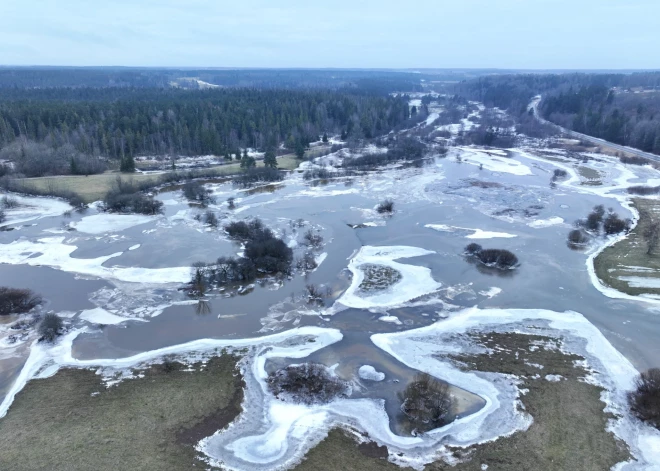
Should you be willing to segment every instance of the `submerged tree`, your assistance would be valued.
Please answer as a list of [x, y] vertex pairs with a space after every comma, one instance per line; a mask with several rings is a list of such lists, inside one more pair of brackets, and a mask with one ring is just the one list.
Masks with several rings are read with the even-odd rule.
[[452, 405], [448, 384], [440, 381], [426, 373], [421, 373], [416, 376], [414, 380], [410, 383], [400, 395], [401, 403], [401, 410], [407, 419], [412, 433], [425, 432], [444, 425]]

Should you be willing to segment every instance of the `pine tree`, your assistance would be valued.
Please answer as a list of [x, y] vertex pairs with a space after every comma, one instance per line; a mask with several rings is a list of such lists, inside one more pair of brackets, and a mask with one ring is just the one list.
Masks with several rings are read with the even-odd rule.
[[70, 164], [70, 173], [73, 175], [78, 175], [79, 172], [76, 160], [74, 157], [71, 157]]
[[256, 162], [254, 158], [249, 156], [245, 156], [247, 157], [242, 158], [240, 162], [240, 167], [245, 170], [249, 169], [257, 167], [256, 166]]
[[328, 143], [328, 138], [327, 133], [324, 133], [323, 135], [322, 142], [324, 143]]
[[120, 166], [120, 171], [126, 173], [132, 173], [136, 171], [134, 158], [130, 154], [125, 156], [121, 159]]
[[275, 149], [270, 148], [265, 152], [263, 163], [264, 161], [264, 166], [272, 168], [277, 168], [277, 163], [276, 154], [274, 150]]
[[304, 158], [305, 150], [304, 146], [300, 140], [296, 144], [295, 150], [296, 158], [301, 160]]

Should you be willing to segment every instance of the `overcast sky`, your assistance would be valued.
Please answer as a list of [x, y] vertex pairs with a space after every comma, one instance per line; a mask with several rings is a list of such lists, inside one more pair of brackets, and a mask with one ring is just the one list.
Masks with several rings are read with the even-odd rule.
[[577, 68], [581, 69], [660, 68], [660, 0], [326, 0], [100, 0], [0, 0], [0, 65], [98, 65], [220, 67], [470, 68]]

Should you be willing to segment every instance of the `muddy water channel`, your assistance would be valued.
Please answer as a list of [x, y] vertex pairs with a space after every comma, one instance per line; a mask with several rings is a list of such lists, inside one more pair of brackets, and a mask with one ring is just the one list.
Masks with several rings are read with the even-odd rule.
[[[225, 182], [208, 183], [217, 200], [210, 208], [224, 221], [259, 217], [301, 255], [302, 234], [310, 228], [321, 232], [325, 245], [316, 251], [319, 268], [304, 276], [298, 273], [285, 280], [262, 280], [240, 294], [233, 290], [211, 292], [202, 305], [180, 290], [188, 276], [192, 263], [240, 253], [241, 245], [229, 240], [221, 229], [209, 229], [193, 218], [203, 210], [188, 205], [179, 189], [159, 192], [156, 197], [166, 204], [163, 217], [138, 217], [126, 224], [108, 218], [93, 208], [67, 217], [50, 215], [13, 225], [14, 231], [0, 232], [0, 285], [33, 289], [46, 299], [44, 310], [62, 314], [69, 327], [86, 329], [73, 343], [73, 354], [78, 359], [119, 358], [204, 338], [229, 339], [256, 337], [304, 325], [338, 328], [344, 339], [313, 354], [310, 359], [326, 364], [345, 380], [356, 379], [359, 367], [368, 365], [385, 374], [385, 381], [360, 381], [352, 397], [384, 398], [392, 430], [397, 432], [398, 394], [416, 373], [375, 346], [370, 340], [371, 334], [406, 330], [438, 322], [460, 309], [476, 306], [482, 308], [570, 310], [582, 313], [639, 369], [660, 365], [660, 322], [656, 308], [642, 301], [610, 299], [595, 288], [587, 272], [587, 253], [570, 249], [565, 240], [574, 220], [585, 217], [594, 205], [602, 204], [629, 218], [629, 211], [603, 192], [621, 184], [622, 170], [607, 161], [593, 162], [588, 184], [568, 180], [551, 186], [551, 176], [557, 162], [511, 152], [509, 157], [498, 157], [495, 170], [449, 157], [428, 160], [421, 168], [390, 168], [355, 177], [305, 183], [299, 173], [293, 173], [284, 182], [256, 191], [240, 190]], [[408, 298], [396, 284], [363, 296], [369, 303], [342, 302], [353, 277], [347, 266], [363, 246], [379, 247], [409, 247], [426, 250], [424, 255], [395, 259], [400, 265], [430, 269], [430, 278]], [[466, 261], [462, 251], [469, 242], [514, 252], [520, 261], [518, 269], [503, 272]], [[0, 364], [0, 393], [6, 392], [21, 368], [35, 335], [11, 342], [3, 337]], [[467, 415], [483, 406], [481, 398], [456, 388], [455, 415]], [[324, 287], [328, 294], [322, 305], [307, 305], [304, 294], [308, 283]], [[386, 197], [396, 202], [394, 215], [380, 216], [373, 208]], [[637, 178], [628, 177], [631, 184], [658, 177], [645, 169]], [[292, 361], [272, 360], [267, 368], [271, 370]], [[229, 210], [225, 201], [234, 196], [237, 209]], [[99, 308], [113, 317], [98, 316]], [[361, 298], [359, 289], [351, 298]]]

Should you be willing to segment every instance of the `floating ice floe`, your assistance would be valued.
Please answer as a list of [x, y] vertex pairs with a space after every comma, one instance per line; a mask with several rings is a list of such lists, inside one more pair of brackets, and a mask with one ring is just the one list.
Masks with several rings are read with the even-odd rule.
[[91, 234], [102, 234], [108, 232], [118, 232], [133, 227], [155, 221], [160, 217], [156, 216], [151, 216], [131, 214], [96, 214], [98, 215], [86, 216], [80, 221], [71, 223], [71, 226], [80, 232]]
[[398, 325], [402, 325], [402, 323], [397, 316], [389, 315], [385, 316], [382, 316], [377, 319], [380, 321], [390, 323]]
[[469, 239], [480, 239], [503, 238], [515, 238], [517, 235], [501, 232], [485, 231], [481, 229], [475, 229], [462, 227], [437, 224], [426, 224], [425, 227], [441, 232], [469, 231], [473, 232], [465, 237]]
[[[403, 304], [413, 299], [432, 293], [441, 287], [441, 283], [436, 282], [431, 275], [431, 271], [429, 268], [400, 263], [394, 260], [430, 255], [436, 252], [419, 248], [406, 246], [387, 246], [383, 247], [363, 246], [349, 263], [348, 268], [354, 275], [351, 284], [344, 294], [335, 303], [346, 307], [364, 309], [391, 307]], [[359, 288], [365, 278], [365, 274], [361, 267], [366, 264], [376, 265], [388, 267], [398, 272], [401, 276], [398, 281], [386, 289], [373, 294], [360, 292]]]
[[361, 379], [372, 381], [381, 381], [385, 379], [385, 374], [376, 370], [373, 366], [369, 365], [362, 365], [358, 370], [358, 374]]
[[564, 219], [560, 217], [552, 217], [547, 219], [541, 220], [536, 220], [526, 224], [530, 227], [535, 228], [545, 228], [553, 226], [562, 224], [564, 223]]
[[481, 291], [480, 290], [479, 294], [488, 298], [492, 298], [496, 296], [502, 292], [502, 289], [498, 287], [492, 287], [487, 290]]
[[95, 308], [88, 310], [82, 311], [79, 317], [91, 323], [97, 324], [108, 325], [114, 325], [119, 324], [126, 321], [133, 320], [143, 320], [141, 319], [129, 318], [116, 315], [101, 308]]

